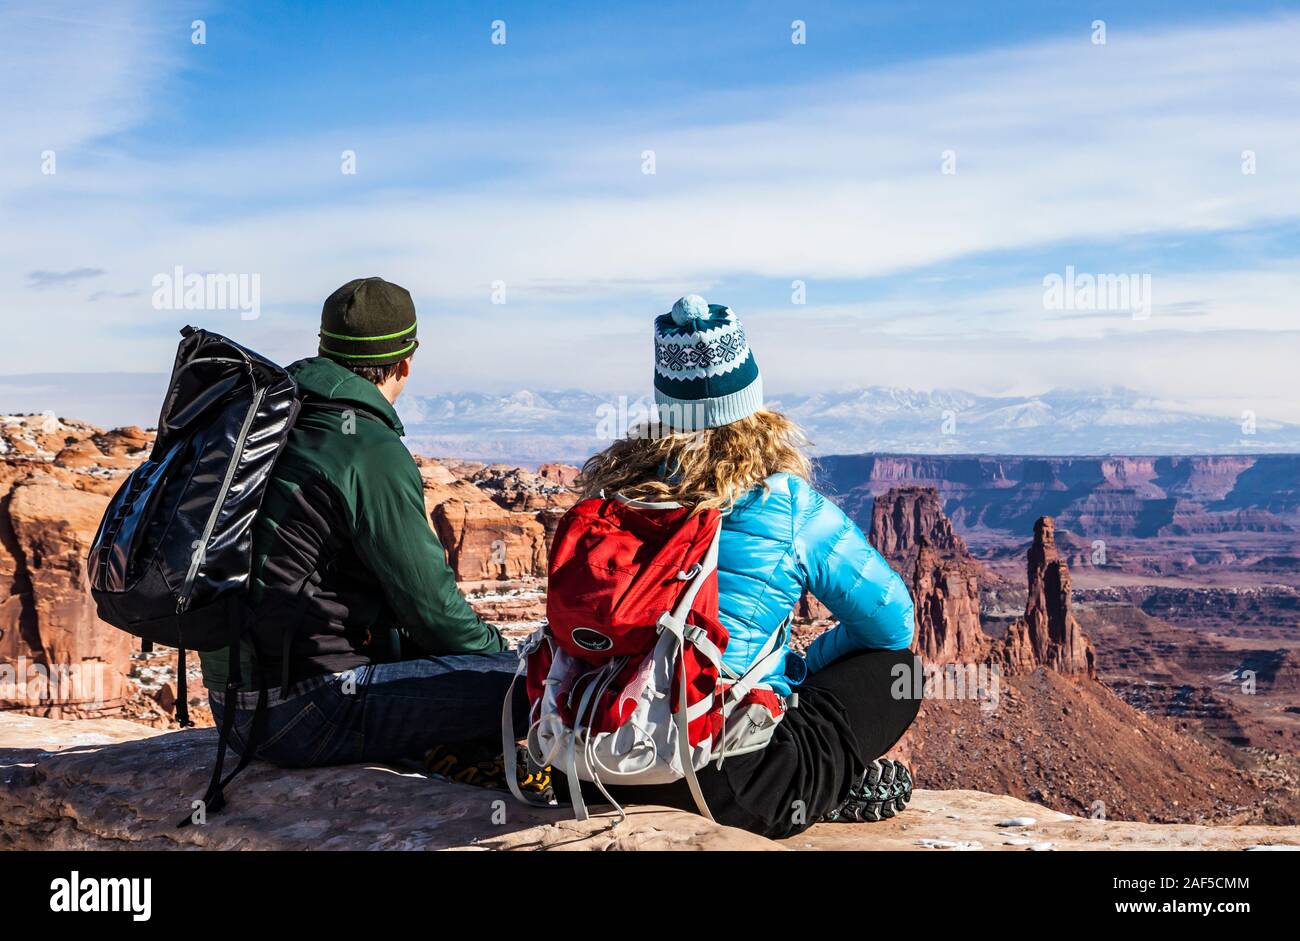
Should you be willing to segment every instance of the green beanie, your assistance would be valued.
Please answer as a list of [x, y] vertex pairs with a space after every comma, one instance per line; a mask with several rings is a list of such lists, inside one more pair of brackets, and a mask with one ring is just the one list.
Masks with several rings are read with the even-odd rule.
[[319, 353], [347, 366], [384, 366], [399, 362], [412, 354], [418, 346], [416, 311], [410, 294], [406, 289], [377, 277], [352, 280], [327, 297], [322, 310]]

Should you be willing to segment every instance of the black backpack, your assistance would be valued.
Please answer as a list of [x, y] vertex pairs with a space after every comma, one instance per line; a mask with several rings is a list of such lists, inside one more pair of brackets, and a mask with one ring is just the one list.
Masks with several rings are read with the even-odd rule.
[[127, 478], [108, 506], [86, 561], [92, 594], [101, 619], [142, 639], [147, 650], [156, 642], [178, 649], [177, 717], [183, 727], [189, 726], [185, 663], [186, 651], [230, 650], [230, 671], [215, 769], [204, 802], [206, 812], [217, 813], [224, 804], [223, 788], [249, 761], [266, 699], [266, 682], [259, 682], [260, 695], [255, 719], [239, 765], [223, 780], [222, 769], [238, 691], [245, 686], [240, 663], [240, 640], [249, 624], [246, 591], [250, 578], [253, 525], [275, 464], [301, 407], [297, 384], [283, 368], [218, 334], [186, 326], [181, 340], [150, 457]]

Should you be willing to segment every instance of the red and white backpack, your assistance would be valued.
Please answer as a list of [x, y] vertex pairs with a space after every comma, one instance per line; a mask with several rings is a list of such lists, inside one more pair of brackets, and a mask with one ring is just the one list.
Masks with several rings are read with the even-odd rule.
[[[701, 814], [712, 819], [694, 774], [711, 760], [763, 747], [786, 706], [771, 689], [758, 683], [784, 656], [784, 630], [776, 631], [744, 676], [734, 676], [721, 663], [729, 636], [719, 620], [717, 570], [721, 517], [714, 508], [696, 513], [676, 503], [636, 501], [618, 496], [583, 500], [568, 511], [556, 530], [551, 549], [547, 598], [548, 623], [522, 643], [516, 681], [523, 676], [531, 705], [526, 743], [534, 761], [564, 772], [576, 817], [588, 817], [579, 782], [591, 781], [616, 808], [605, 786], [662, 784], [685, 779]], [[513, 688], [502, 710], [506, 776], [516, 797], [523, 801], [513, 768], [516, 736], [510, 711]]]

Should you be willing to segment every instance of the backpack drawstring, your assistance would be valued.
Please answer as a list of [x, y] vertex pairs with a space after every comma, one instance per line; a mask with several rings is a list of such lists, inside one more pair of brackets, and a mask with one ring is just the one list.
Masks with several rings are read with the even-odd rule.
[[596, 675], [588, 686], [579, 705], [573, 729], [569, 736], [566, 767], [571, 800], [577, 819], [584, 820], [590, 817], [581, 794], [581, 780], [577, 777], [576, 750], [578, 739], [582, 737], [584, 762], [593, 782], [608, 803], [615, 807], [619, 815], [615, 827], [623, 822], [627, 815], [623, 808], [608, 792], [593, 765], [594, 741], [590, 733], [601, 698], [621, 668], [626, 662], [626, 657], [620, 657], [608, 662]]

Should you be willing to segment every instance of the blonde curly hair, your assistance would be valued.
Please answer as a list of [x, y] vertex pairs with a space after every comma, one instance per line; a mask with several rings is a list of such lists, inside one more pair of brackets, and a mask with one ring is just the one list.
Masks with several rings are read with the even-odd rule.
[[810, 442], [796, 423], [777, 411], [760, 410], [742, 419], [716, 428], [682, 432], [662, 432], [653, 424], [637, 425], [628, 435], [586, 460], [578, 484], [584, 498], [619, 493], [626, 497], [654, 501], [676, 501], [697, 511], [715, 507], [725, 511], [758, 485], [767, 490], [765, 479], [774, 473], [785, 472], [812, 482], [812, 465], [804, 450]]

